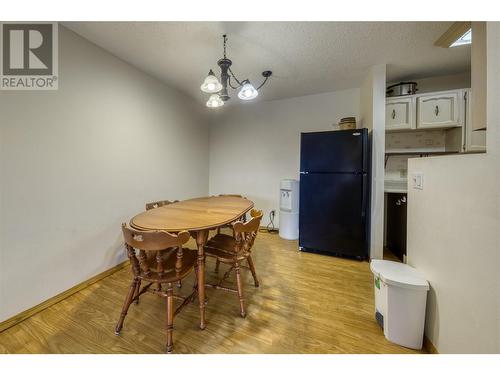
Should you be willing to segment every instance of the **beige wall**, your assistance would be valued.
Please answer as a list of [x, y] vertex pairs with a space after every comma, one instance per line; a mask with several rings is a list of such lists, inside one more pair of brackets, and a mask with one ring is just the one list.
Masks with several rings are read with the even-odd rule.
[[500, 45], [500, 23], [487, 23], [487, 91], [488, 153], [480, 155], [466, 155], [413, 159], [409, 160], [409, 179], [415, 171], [424, 173], [424, 190], [415, 190], [410, 187], [408, 193], [408, 263], [419, 269], [429, 280], [431, 289], [429, 293], [426, 322], [426, 334], [440, 353], [500, 353], [500, 156]]
[[[458, 89], [471, 87], [471, 74], [470, 70], [465, 72], [456, 74], [441, 76], [430, 77], [415, 79], [409, 79], [409, 80], [417, 82], [418, 93], [423, 93], [439, 91]], [[391, 83], [387, 83], [387, 86], [391, 85], [399, 82], [393, 82]]]
[[364, 80], [360, 92], [360, 126], [368, 128], [370, 132], [371, 142], [371, 153], [372, 163], [371, 174], [372, 178], [371, 197], [371, 230], [370, 257], [373, 259], [383, 259], [384, 231], [384, 179], [385, 175], [384, 168], [385, 144], [385, 100], [386, 78], [386, 65], [378, 65], [370, 68], [367, 75]]
[[125, 259], [120, 230], [120, 224], [142, 210], [146, 201], [161, 199], [181, 199], [208, 194], [208, 128], [191, 100], [144, 74], [66, 29], [60, 26], [59, 45], [60, 84], [57, 92], [0, 92], [0, 322], [53, 296], [115, 265]]
[[484, 68], [486, 61], [486, 22], [472, 22], [472, 35], [473, 41], [471, 51], [471, 80], [472, 108], [474, 109], [471, 114], [473, 126], [473, 129], [483, 129], [487, 126], [486, 117], [486, 110], [487, 73]]
[[358, 116], [359, 88], [341, 91], [265, 102], [239, 103], [233, 107], [224, 108], [224, 111], [213, 115], [210, 136], [210, 194], [231, 193], [241, 193], [255, 202], [256, 207], [264, 210], [264, 224], [268, 223], [268, 214], [270, 210], [276, 210], [276, 225], [279, 225], [279, 196], [280, 180], [288, 178], [299, 179], [300, 139], [300, 132], [334, 130], [332, 124], [337, 124], [341, 117]]

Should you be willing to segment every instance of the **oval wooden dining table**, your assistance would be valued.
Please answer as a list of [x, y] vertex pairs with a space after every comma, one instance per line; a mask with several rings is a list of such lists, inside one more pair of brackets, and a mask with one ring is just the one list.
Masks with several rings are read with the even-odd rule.
[[245, 198], [230, 196], [211, 196], [191, 199], [177, 202], [140, 213], [131, 219], [130, 226], [139, 230], [163, 230], [169, 232], [189, 231], [192, 237], [196, 240], [198, 255], [198, 291], [200, 314], [200, 328], [204, 329], [206, 324], [205, 319], [205, 262], [204, 247], [208, 239], [209, 231], [236, 221], [254, 207], [254, 203]]

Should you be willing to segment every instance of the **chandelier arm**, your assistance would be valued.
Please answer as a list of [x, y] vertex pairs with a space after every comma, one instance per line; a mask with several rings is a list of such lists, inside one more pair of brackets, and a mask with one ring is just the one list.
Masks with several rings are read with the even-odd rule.
[[243, 83], [237, 79], [233, 72], [232, 72], [231, 68], [228, 68], [228, 70], [234, 79], [235, 79], [239, 86], [238, 87], [244, 86], [242, 85], [245, 83]]
[[269, 78], [270, 77], [265, 77], [264, 81], [255, 89], [258, 90], [262, 87], [263, 87], [265, 83], [266, 83]]
[[236, 87], [231, 84], [231, 78], [229, 75], [228, 80], [228, 82], [229, 86], [233, 89], [237, 89], [242, 86], [240, 85], [236, 86]]

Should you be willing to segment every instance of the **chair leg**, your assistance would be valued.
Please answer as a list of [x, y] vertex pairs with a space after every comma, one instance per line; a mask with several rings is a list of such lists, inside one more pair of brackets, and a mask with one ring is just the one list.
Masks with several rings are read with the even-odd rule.
[[246, 313], [244, 304], [243, 291], [243, 281], [240, 272], [240, 268], [238, 263], [235, 263], [235, 267], [234, 267], [236, 275], [237, 285], [238, 294], [240, 305], [240, 315], [244, 318], [246, 317]]
[[216, 264], [214, 272], [217, 273], [219, 272], [219, 268], [220, 262], [218, 258], [216, 258]]
[[138, 282], [138, 280], [134, 278], [134, 279], [131, 284], [127, 295], [123, 305], [121, 314], [118, 322], [115, 328], [115, 335], [119, 335], [122, 328], [125, 317], [127, 314], [130, 305], [134, 296]]
[[172, 353], [173, 347], [173, 327], [174, 309], [173, 292], [173, 288], [172, 283], [169, 282], [167, 292], [167, 340], [166, 353]]
[[259, 287], [260, 284], [259, 283], [256, 273], [255, 267], [251, 256], [250, 254], [247, 258], [247, 261], [253, 277], [255, 287]]
[[141, 282], [141, 280], [138, 280], [134, 295], [134, 298], [136, 298], [134, 302], [136, 305], [139, 304], [139, 297]]

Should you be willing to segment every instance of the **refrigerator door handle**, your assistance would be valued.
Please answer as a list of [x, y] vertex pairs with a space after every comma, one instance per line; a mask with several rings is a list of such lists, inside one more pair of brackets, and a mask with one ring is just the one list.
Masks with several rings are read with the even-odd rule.
[[361, 212], [361, 216], [364, 217], [366, 216], [366, 210], [367, 190], [367, 175], [365, 174], [363, 174], [362, 181], [362, 193]]

